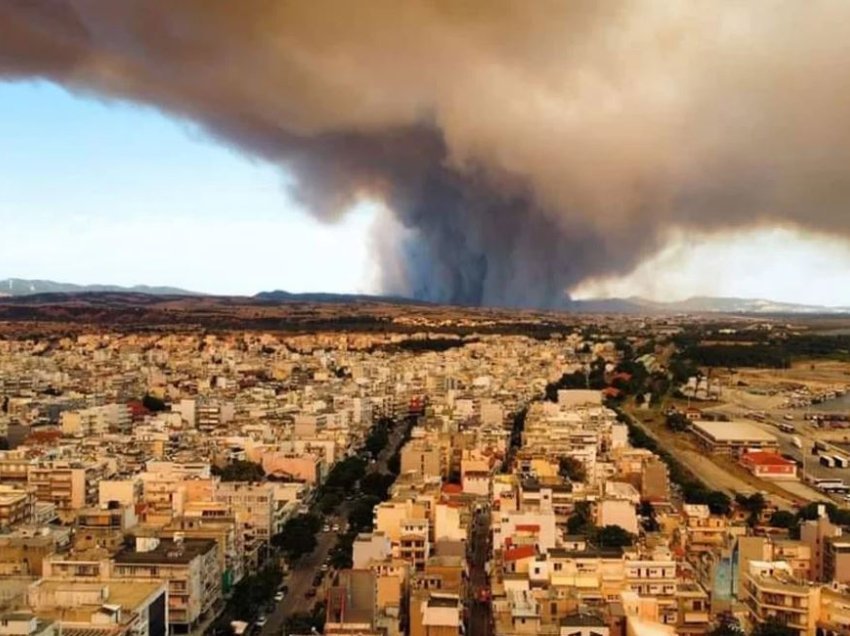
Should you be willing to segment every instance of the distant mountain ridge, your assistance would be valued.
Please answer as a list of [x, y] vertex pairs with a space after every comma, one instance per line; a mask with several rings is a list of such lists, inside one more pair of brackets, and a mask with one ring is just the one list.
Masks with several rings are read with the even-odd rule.
[[[556, 309], [586, 313], [666, 314], [687, 313], [801, 314], [850, 314], [850, 307], [814, 305], [773, 301], [764, 299], [697, 296], [678, 301], [656, 301], [634, 296], [633, 297], [578, 300], [565, 299], [562, 306]], [[141, 285], [131, 286], [105, 285], [81, 285], [44, 280], [34, 280], [15, 278], [0, 279], [0, 297], [24, 297], [48, 294], [105, 293], [133, 293], [154, 296], [203, 296], [203, 294], [174, 287]], [[380, 303], [427, 306], [441, 304], [401, 296], [315, 292], [295, 293], [282, 290], [260, 292], [251, 297], [258, 301], [276, 303], [294, 302], [340, 304], [351, 303]]]
[[850, 307], [813, 305], [747, 298], [695, 296], [684, 300], [663, 302], [650, 300], [639, 297], [600, 299], [592, 299], [580, 301], [572, 301], [571, 308], [580, 311], [589, 311], [627, 313], [736, 313], [761, 314], [850, 314]]
[[8, 278], [0, 281], [0, 297], [5, 296], [18, 297], [49, 293], [113, 292], [121, 292], [138, 293], [152, 295], [201, 295], [196, 292], [189, 291], [174, 287], [141, 285], [131, 286], [105, 285], [82, 285], [44, 280], [34, 280], [14, 278]]
[[420, 305], [431, 305], [436, 303], [399, 296], [390, 296], [379, 295], [315, 292], [295, 293], [281, 290], [259, 292], [254, 295], [254, 299], [271, 302], [300, 302], [323, 303], [345, 303], [368, 302], [379, 302], [395, 304]]

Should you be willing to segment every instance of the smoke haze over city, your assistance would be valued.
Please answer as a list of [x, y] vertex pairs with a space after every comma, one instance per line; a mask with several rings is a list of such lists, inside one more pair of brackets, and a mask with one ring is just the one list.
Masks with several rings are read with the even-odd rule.
[[850, 231], [850, 43], [850, 5], [842, 2], [710, 3], [648, 2], [312, 2], [106, 1], [86, 0], [12, 2], [0, 3], [0, 79], [47, 79], [79, 94], [141, 103], [201, 127], [206, 134], [248, 156], [279, 166], [302, 207], [323, 221], [337, 222], [360, 201], [375, 201], [385, 208], [374, 231], [379, 258], [381, 291], [441, 302], [552, 307], [564, 306], [572, 289], [622, 290], [603, 282], [626, 276], [658, 255], [674, 236], [697, 235], [713, 240], [764, 228], [804, 237], [830, 236], [843, 244]]

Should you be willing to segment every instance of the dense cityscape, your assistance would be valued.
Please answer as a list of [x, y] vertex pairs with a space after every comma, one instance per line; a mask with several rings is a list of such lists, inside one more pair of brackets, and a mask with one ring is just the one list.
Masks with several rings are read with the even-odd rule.
[[[832, 634], [850, 630], [850, 543], [841, 530], [850, 520], [839, 461], [850, 456], [843, 414], [824, 415], [850, 384], [818, 377], [834, 367], [841, 336], [813, 336], [809, 326], [752, 317], [585, 317], [551, 314], [543, 336], [526, 322], [501, 334], [474, 333], [494, 329], [494, 320], [454, 310], [465, 335], [451, 334], [444, 316], [416, 332], [339, 330], [310, 333], [179, 328], [107, 330], [70, 322], [59, 335], [54, 323], [6, 322], [0, 346], [0, 427], [6, 450], [0, 451], [0, 595], [4, 634], [96, 636], [355, 634], [366, 636], [470, 634]], [[807, 357], [805, 363], [773, 364], [776, 351], [795, 351], [821, 341], [834, 355]], [[745, 347], [753, 366], [699, 365], [701, 358], [738, 356]]]
[[850, 0], [24, 0], [0, 0], [0, 636], [850, 636]]

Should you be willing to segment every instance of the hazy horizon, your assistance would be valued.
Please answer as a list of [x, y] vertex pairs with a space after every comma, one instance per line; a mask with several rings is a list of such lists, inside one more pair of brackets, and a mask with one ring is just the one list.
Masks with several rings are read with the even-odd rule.
[[[538, 7], [514, 5], [512, 19], [488, 10], [455, 15], [427, 2], [415, 2], [403, 11], [378, 1], [372, 14], [339, 15], [321, 2], [303, 12], [280, 7], [257, 25], [222, 8], [221, 22], [193, 23], [192, 37], [166, 41], [136, 25], [125, 10], [105, 11], [70, 0], [57, 4], [48, 26], [43, 13], [0, 7], [0, 31], [18, 35], [0, 43], [0, 209], [5, 248], [0, 253], [0, 277], [88, 284], [173, 286], [204, 293], [250, 295], [262, 290], [387, 294], [450, 302], [554, 307], [565, 294], [576, 299], [638, 296], [662, 302], [700, 296], [754, 298], [830, 306], [850, 305], [849, 164], [843, 139], [850, 86], [832, 71], [847, 62], [839, 27], [850, 15], [846, 5], [823, 3], [816, 11], [781, 2], [770, 17], [743, 6], [689, 12], [664, 4], [556, 7], [559, 22]], [[270, 67], [238, 74], [209, 46], [214, 42], [246, 68], [261, 54]], [[203, 5], [157, 8], [161, 21], [193, 19]], [[442, 42], [445, 51], [434, 56], [428, 36]], [[208, 85], [199, 67], [218, 77]], [[49, 26], [50, 42], [37, 35]]]

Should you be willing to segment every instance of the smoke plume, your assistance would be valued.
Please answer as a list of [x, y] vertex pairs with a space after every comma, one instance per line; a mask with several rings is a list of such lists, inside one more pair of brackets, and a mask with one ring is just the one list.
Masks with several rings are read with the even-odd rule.
[[720, 232], [747, 226], [771, 225], [850, 235], [850, 2], [768, 2], [498, 1], [483, 2], [367, 0], [363, 2], [256, 0], [6, 0], [0, 4], [0, 78], [44, 78], [76, 91], [145, 103], [200, 125], [211, 135], [253, 157], [273, 162], [294, 176], [297, 195], [315, 216], [333, 221], [360, 198], [381, 199], [407, 232], [383, 257], [385, 291], [454, 303], [561, 306], [567, 291], [588, 278], [627, 273], [662, 246], [670, 230]]

